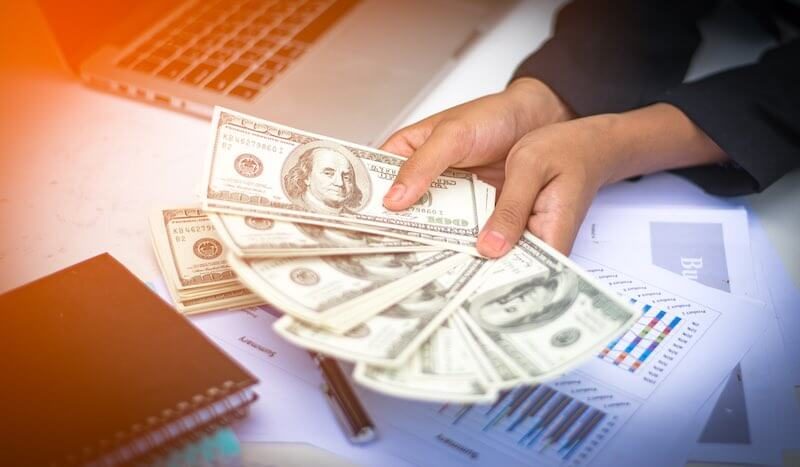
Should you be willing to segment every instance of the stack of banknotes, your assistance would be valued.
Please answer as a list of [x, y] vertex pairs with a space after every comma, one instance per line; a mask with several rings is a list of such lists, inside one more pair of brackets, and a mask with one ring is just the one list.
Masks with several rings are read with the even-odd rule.
[[[598, 351], [607, 341], [627, 330], [638, 314], [615, 294], [602, 288], [579, 267], [529, 233], [501, 260], [489, 261], [475, 251], [476, 236], [493, 209], [495, 189], [468, 172], [452, 169], [445, 171], [414, 206], [403, 212], [388, 211], [381, 202], [404, 159], [390, 153], [301, 131], [224, 109], [215, 110], [203, 189], [203, 208], [160, 209], [152, 215], [153, 236], [158, 258], [173, 294], [187, 311], [224, 308], [262, 301], [285, 313], [274, 325], [277, 333], [298, 346], [355, 363], [354, 379], [362, 385], [390, 395], [421, 400], [457, 402], [491, 402], [504, 389], [555, 377]], [[198, 296], [208, 299], [190, 310]]]
[[192, 207], [172, 207], [155, 210], [150, 217], [151, 235], [157, 261], [165, 280], [169, 292], [178, 311], [188, 314], [260, 304], [264, 301], [241, 284], [227, 263], [225, 255], [226, 249], [216, 234], [205, 213], [200, 210], [198, 206]]

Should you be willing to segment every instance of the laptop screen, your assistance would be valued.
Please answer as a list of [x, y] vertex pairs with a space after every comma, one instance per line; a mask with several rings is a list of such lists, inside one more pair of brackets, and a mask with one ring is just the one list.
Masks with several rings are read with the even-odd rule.
[[71, 68], [77, 71], [81, 62], [103, 45], [108, 44], [123, 45], [176, 6], [184, 2], [184, 0], [159, 0], [137, 1], [102, 0], [82, 0], [78, 2], [65, 2], [61, 0], [38, 0], [39, 5], [48, 24], [51, 29], [64, 57]]

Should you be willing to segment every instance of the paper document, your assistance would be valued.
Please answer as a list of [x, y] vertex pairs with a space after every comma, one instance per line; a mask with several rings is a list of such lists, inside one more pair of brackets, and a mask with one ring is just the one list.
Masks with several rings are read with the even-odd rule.
[[651, 265], [629, 276], [605, 264], [582, 257], [578, 249], [572, 258], [598, 279], [640, 307], [642, 316], [634, 327], [634, 336], [626, 335], [581, 367], [549, 383], [534, 387], [519, 388], [507, 394], [494, 405], [444, 405], [412, 403], [362, 391], [365, 404], [380, 428], [388, 427], [405, 433], [414, 445], [395, 453], [421, 465], [582, 465], [674, 465], [685, 460], [685, 453], [677, 453], [673, 444], [685, 431], [693, 416], [745, 352], [753, 338], [752, 329], [760, 329], [760, 303], [715, 290]]
[[762, 294], [757, 290], [750, 244], [747, 215], [745, 209], [711, 209], [668, 207], [633, 208], [629, 207], [593, 207], [589, 212], [576, 239], [576, 250], [586, 249], [593, 251], [601, 249], [619, 256], [626, 265], [650, 264], [716, 289], [749, 298], [760, 299]]

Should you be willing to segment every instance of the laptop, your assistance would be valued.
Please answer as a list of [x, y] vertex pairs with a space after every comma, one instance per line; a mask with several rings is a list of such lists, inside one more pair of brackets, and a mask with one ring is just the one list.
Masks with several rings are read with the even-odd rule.
[[295, 127], [364, 144], [381, 142], [475, 39], [488, 30], [507, 12], [513, 0], [144, 0], [140, 1], [88, 0], [73, 2], [38, 0], [41, 8], [68, 65], [91, 86], [169, 108], [209, 118], [216, 104]]

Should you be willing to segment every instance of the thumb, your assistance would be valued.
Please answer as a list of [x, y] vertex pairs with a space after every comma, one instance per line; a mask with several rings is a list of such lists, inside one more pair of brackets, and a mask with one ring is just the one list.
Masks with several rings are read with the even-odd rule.
[[463, 156], [461, 140], [451, 131], [451, 125], [443, 124], [436, 127], [424, 143], [405, 162], [400, 168], [392, 186], [383, 198], [384, 206], [392, 210], [401, 210], [406, 209], [418, 200], [428, 189], [433, 180], [450, 166], [456, 164]]
[[568, 177], [557, 177], [545, 188], [548, 200], [557, 200], [557, 203], [544, 203], [553, 204], [540, 212], [536, 212], [528, 221], [528, 229], [535, 235], [563, 254], [569, 256], [580, 226], [585, 216], [593, 197], [593, 193], [585, 189], [586, 184], [578, 180], [573, 180]]
[[544, 172], [534, 168], [530, 157], [523, 152], [517, 152], [509, 155], [506, 167], [506, 179], [495, 209], [478, 237], [477, 246], [479, 253], [490, 258], [496, 258], [504, 255], [517, 243], [525, 228], [536, 199], [541, 189], [545, 185], [546, 181]]

